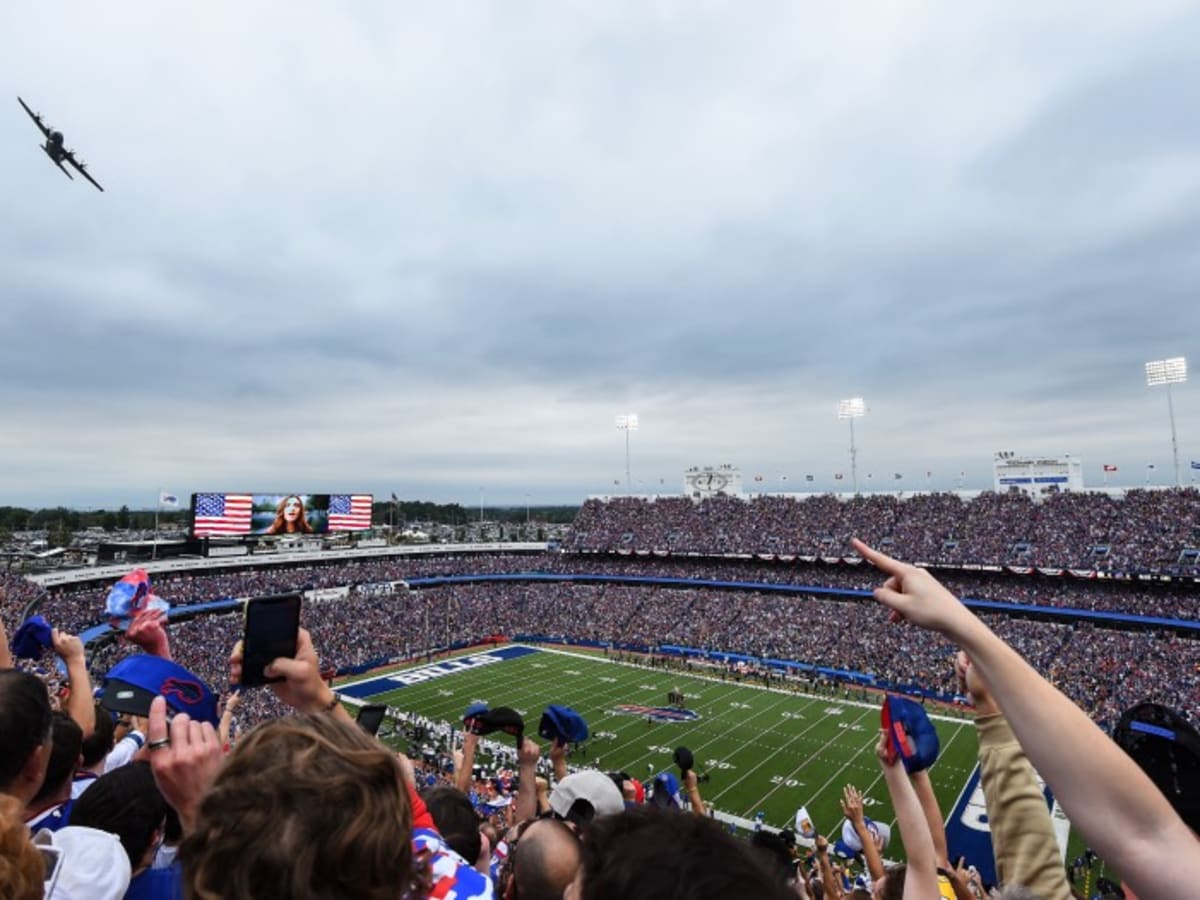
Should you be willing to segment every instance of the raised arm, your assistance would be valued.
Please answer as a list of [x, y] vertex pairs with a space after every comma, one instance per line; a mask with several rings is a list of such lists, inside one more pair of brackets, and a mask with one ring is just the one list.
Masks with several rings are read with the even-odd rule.
[[876, 751], [881, 764], [907, 855], [907, 870], [903, 896], [904, 900], [926, 900], [939, 896], [936, 853], [933, 840], [928, 828], [919, 798], [901, 762], [897, 759], [891, 764], [887, 763], [888, 741], [886, 732], [881, 732]]
[[869, 873], [873, 881], [883, 878], [885, 871], [881, 855], [872, 834], [866, 825], [864, 807], [861, 794], [854, 786], [846, 785], [843, 790], [842, 809], [844, 814], [853, 827], [861, 842]]
[[691, 811], [695, 814], [703, 817], [707, 816], [707, 809], [700, 794], [698, 778], [694, 770], [689, 769], [684, 778], [684, 784]]
[[529, 737], [525, 735], [518, 757], [518, 776], [519, 784], [515, 804], [514, 817], [517, 823], [534, 818], [538, 813], [537, 764], [541, 755], [541, 747]]
[[471, 782], [471, 777], [478, 745], [479, 737], [468, 729], [464, 733], [463, 744], [461, 755], [456, 761], [454, 776], [455, 787], [464, 794], [469, 793]]
[[1145, 773], [1077, 706], [1042, 677], [926, 571], [897, 561], [855, 540], [856, 550], [888, 577], [883, 586], [875, 590], [874, 597], [890, 609], [892, 622], [907, 621], [944, 634], [964, 649], [984, 679], [1031, 762], [1051, 786], [1067, 814], [1091, 847], [1125, 878], [1137, 893], [1167, 900], [1186, 900], [1200, 881], [1200, 844]]
[[1070, 885], [1060, 859], [1052, 822], [1046, 801], [1032, 766], [982, 679], [966, 654], [960, 651], [956, 659], [956, 672], [962, 689], [971, 696], [976, 715], [981, 777], [998, 876], [1001, 882], [1024, 885], [1046, 900], [1071, 900]]
[[67, 670], [70, 687], [70, 693], [67, 703], [67, 713], [80, 727], [86, 740], [93, 732], [95, 727], [95, 703], [86, 664], [83, 643], [78, 637], [54, 628], [52, 632], [52, 642], [54, 651], [63, 661]]
[[822, 884], [825, 898], [829, 900], [841, 900], [844, 896], [841, 880], [834, 875], [829, 857], [829, 845], [827, 840], [823, 835], [818, 835], [815, 841], [815, 846]]
[[553, 742], [549, 753], [552, 763], [555, 782], [559, 782], [566, 778], [569, 773], [566, 760], [567, 750], [567, 744], [562, 742], [556, 737]]
[[947, 869], [951, 868], [948, 856], [948, 846], [945, 828], [937, 798], [928, 771], [924, 770], [909, 775], [922, 809], [926, 823], [934, 845], [937, 864]]

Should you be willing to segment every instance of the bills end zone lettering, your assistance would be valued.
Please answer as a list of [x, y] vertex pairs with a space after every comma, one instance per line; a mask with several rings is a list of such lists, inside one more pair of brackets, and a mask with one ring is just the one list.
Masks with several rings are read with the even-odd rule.
[[670, 707], [656, 707], [628, 704], [623, 704], [615, 707], [612, 711], [617, 714], [623, 714], [645, 716], [656, 722], [684, 722], [698, 720], [701, 716], [693, 710]]
[[[947, 842], [951, 860], [965, 855], [976, 866], [985, 884], [997, 884], [990, 827], [982, 785], [980, 767], [976, 766], [959, 796], [951, 813], [946, 821]], [[1065, 860], [1069, 827], [1069, 823], [1048, 787], [1039, 776], [1038, 780], [1049, 809], [1061, 858]]]
[[357, 683], [338, 690], [338, 694], [359, 699], [366, 698], [399, 688], [422, 683], [442, 677], [538, 652], [535, 648], [520, 646], [502, 648], [495, 651], [461, 657]]

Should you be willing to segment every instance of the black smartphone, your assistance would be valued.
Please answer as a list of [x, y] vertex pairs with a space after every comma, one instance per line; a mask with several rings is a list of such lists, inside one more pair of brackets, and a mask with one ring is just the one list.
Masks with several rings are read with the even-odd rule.
[[368, 734], [373, 736], [377, 734], [385, 716], [387, 706], [379, 704], [369, 704], [360, 707], [356, 717], [357, 724]]
[[283, 680], [282, 677], [268, 678], [264, 673], [265, 667], [277, 658], [296, 656], [300, 616], [301, 593], [289, 593], [248, 599], [245, 608], [241, 686], [253, 687]]

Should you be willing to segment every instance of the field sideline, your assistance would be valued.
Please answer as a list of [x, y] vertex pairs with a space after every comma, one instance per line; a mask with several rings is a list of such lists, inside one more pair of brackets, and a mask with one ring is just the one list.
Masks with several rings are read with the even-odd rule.
[[[879, 704], [751, 686], [704, 675], [613, 662], [603, 657], [540, 646], [519, 651], [525, 655], [446, 672], [406, 685], [421, 676], [403, 675], [426, 667], [410, 666], [337, 685], [349, 703], [380, 703], [457, 725], [469, 703], [479, 700], [518, 709], [533, 737], [544, 706], [554, 702], [570, 706], [582, 713], [592, 730], [616, 736], [589, 740], [586, 759], [573, 757], [572, 764], [599, 764], [605, 771], [624, 770], [639, 778], [670, 768], [673, 748], [687, 745], [695, 754], [698, 772], [710, 777], [700, 788], [705, 801], [725, 816], [752, 821], [760, 811], [768, 826], [789, 826], [799, 805], [807, 806], [818, 829], [833, 835], [843, 823], [839, 802], [842, 786], [852, 783], [865, 793], [868, 816], [893, 825], [894, 817], [874, 752], [879, 726]], [[943, 748], [931, 775], [944, 816], [952, 808], [975, 764], [976, 745], [971, 722], [934, 715]], [[661, 707], [672, 689], [683, 692], [696, 718], [689, 721], [647, 721], [646, 715], [618, 712], [618, 705]], [[511, 647], [479, 649], [440, 662], [475, 659], [515, 649]], [[886, 855], [902, 855], [897, 839]]]

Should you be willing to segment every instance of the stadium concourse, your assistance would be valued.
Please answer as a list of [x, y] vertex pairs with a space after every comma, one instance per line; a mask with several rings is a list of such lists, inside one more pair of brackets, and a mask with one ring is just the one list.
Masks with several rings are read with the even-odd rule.
[[[1133, 705], [1153, 701], [1193, 721], [1200, 704], [1200, 604], [1197, 593], [1200, 493], [1190, 490], [1131, 491], [1120, 499], [1098, 494], [1061, 494], [1035, 504], [1021, 496], [986, 494], [966, 502], [953, 494], [849, 499], [623, 498], [585, 502], [563, 551], [394, 547], [387, 550], [193, 560], [149, 565], [155, 593], [173, 605], [166, 631], [173, 659], [222, 693], [229, 683], [228, 654], [241, 633], [240, 599], [291, 590], [308, 591], [301, 619], [320, 655], [323, 674], [348, 675], [509, 637], [590, 646], [671, 665], [707, 664], [728, 675], [759, 675], [812, 693], [894, 691], [965, 711], [971, 700], [953, 663], [958, 640], [930, 631], [897, 628], [869, 593], [883, 578], [848, 543], [856, 535], [899, 559], [919, 561], [956, 595], [964, 598], [989, 628], [1108, 733]], [[38, 613], [63, 632], [87, 636], [87, 670], [96, 685], [119, 660], [142, 653], [147, 642], [128, 640], [105, 620], [104, 602], [113, 574], [83, 570], [59, 574], [53, 586], [7, 574], [0, 616], [10, 636], [27, 617]], [[441, 774], [456, 723], [409, 717], [393, 726], [441, 738], [440, 757], [415, 761], [422, 780], [453, 781], [477, 802], [496, 795], [494, 780]], [[300, 708], [295, 695], [256, 691], [241, 696], [230, 741], [237, 746], [252, 727]], [[801, 883], [825, 880], [824, 896], [840, 896], [834, 883], [872, 861], [844, 862], [836, 873], [820, 853], [801, 863]], [[482, 808], [495, 828], [512, 825], [514, 803]], [[65, 674], [47, 664], [27, 663], [56, 693]], [[885, 763], [905, 847], [912, 854], [914, 842]], [[538, 771], [558, 770], [544, 759]]]

